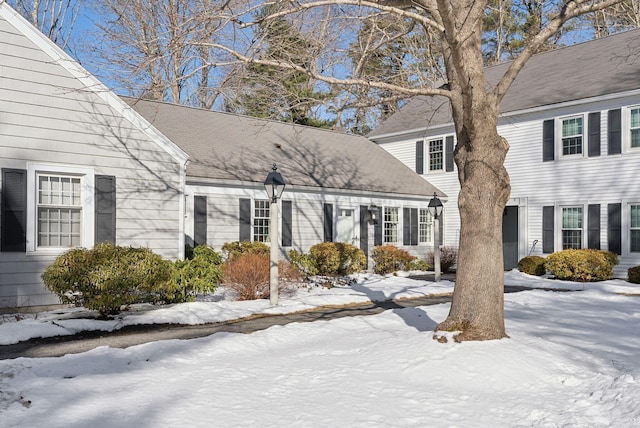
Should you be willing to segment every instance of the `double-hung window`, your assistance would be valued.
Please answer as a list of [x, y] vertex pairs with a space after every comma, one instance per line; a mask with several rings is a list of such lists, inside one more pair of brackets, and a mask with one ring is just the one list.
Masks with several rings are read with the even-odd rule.
[[583, 226], [583, 207], [568, 207], [566, 208], [562, 208], [562, 249], [578, 249], [582, 248]]
[[419, 211], [419, 244], [428, 243], [432, 243], [433, 220], [431, 215], [427, 209], [421, 208]]
[[438, 139], [434, 140], [430, 140], [428, 143], [428, 147], [429, 171], [437, 171], [443, 169], [443, 139]]
[[397, 243], [398, 241], [399, 208], [395, 207], [385, 207], [384, 210], [383, 234], [384, 238], [384, 243]]
[[253, 241], [269, 242], [269, 233], [270, 211], [270, 202], [267, 200], [255, 200], [253, 226], [254, 232]]
[[562, 154], [564, 155], [583, 154], [583, 117], [573, 117], [562, 120]]
[[82, 245], [82, 191], [81, 178], [77, 176], [61, 175], [37, 174], [37, 247], [73, 247]]
[[630, 205], [630, 252], [640, 252], [640, 205]]
[[638, 108], [632, 108], [630, 111], [630, 144], [632, 148], [640, 147], [640, 107]]

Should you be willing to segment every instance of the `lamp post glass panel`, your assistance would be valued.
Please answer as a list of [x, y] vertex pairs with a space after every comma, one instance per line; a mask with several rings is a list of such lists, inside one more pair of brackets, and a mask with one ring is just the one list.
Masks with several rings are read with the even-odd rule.
[[270, 222], [269, 226], [270, 236], [270, 303], [277, 306], [278, 300], [278, 262], [280, 247], [278, 223], [278, 206], [277, 202], [284, 190], [285, 184], [283, 177], [277, 170], [276, 164], [274, 163], [271, 171], [267, 176], [264, 183], [265, 189], [270, 200]]
[[434, 220], [434, 264], [435, 280], [436, 282], [440, 281], [441, 272], [440, 261], [440, 251], [439, 244], [440, 240], [439, 219], [443, 209], [443, 205], [435, 192], [433, 196], [428, 205], [428, 210]]

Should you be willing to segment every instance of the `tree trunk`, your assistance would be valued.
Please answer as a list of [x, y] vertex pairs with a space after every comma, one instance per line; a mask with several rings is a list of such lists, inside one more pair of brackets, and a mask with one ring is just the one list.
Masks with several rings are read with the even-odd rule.
[[[448, 318], [438, 326], [438, 330], [462, 332], [455, 337], [455, 341], [472, 340], [487, 340], [507, 337], [504, 325], [504, 274], [502, 244], [502, 221], [504, 209], [510, 193], [509, 177], [503, 163], [508, 149], [507, 141], [498, 135], [494, 121], [489, 118], [493, 112], [497, 119], [497, 110], [487, 112], [486, 120], [476, 120], [473, 124], [473, 140], [469, 139], [468, 134], [464, 131], [459, 135], [456, 156], [461, 187], [458, 202], [461, 224], [456, 282], [451, 309]], [[472, 117], [484, 117], [481, 113]]]

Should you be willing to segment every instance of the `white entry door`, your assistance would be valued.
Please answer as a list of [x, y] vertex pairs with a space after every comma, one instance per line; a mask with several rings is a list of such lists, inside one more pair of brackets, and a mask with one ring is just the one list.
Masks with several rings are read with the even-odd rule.
[[338, 208], [338, 212], [336, 230], [336, 241], [343, 242], [351, 244], [355, 244], [357, 238], [355, 234], [355, 210], [352, 208]]

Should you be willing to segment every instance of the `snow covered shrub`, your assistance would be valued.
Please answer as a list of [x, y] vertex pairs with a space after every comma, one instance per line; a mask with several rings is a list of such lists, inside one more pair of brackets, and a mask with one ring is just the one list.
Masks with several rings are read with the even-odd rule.
[[372, 257], [374, 264], [374, 272], [382, 275], [394, 272], [398, 270], [410, 270], [413, 262], [416, 258], [407, 252], [392, 245], [376, 246], [372, 252]]
[[518, 263], [518, 271], [531, 275], [541, 276], [546, 273], [545, 265], [545, 258], [538, 256], [527, 256], [521, 259]]
[[568, 249], [548, 255], [545, 262], [545, 268], [554, 275], [558, 279], [575, 281], [588, 282], [607, 280], [613, 278], [613, 268], [608, 257], [602, 251], [591, 249]]
[[270, 259], [268, 255], [262, 254], [244, 254], [231, 258], [223, 267], [223, 276], [222, 283], [229, 289], [234, 291], [238, 300], [252, 300], [265, 298], [269, 297], [270, 263]]
[[[456, 248], [444, 246], [440, 248], [440, 268], [442, 273], [447, 273], [457, 262], [457, 258], [458, 252]], [[434, 264], [434, 251], [428, 251], [426, 259], [429, 264], [433, 266]]]
[[640, 266], [635, 266], [628, 269], [628, 281], [632, 283], [635, 283], [640, 284]]
[[175, 262], [175, 273], [174, 277], [177, 287], [172, 296], [167, 296], [166, 301], [173, 303], [191, 301], [195, 300], [197, 294], [201, 294], [214, 293], [222, 276], [222, 269], [221, 267], [222, 259], [221, 255], [212, 248], [205, 245], [199, 245], [194, 248], [192, 252], [191, 257], [184, 260], [179, 260]]
[[242, 255], [247, 254], [257, 254], [270, 255], [270, 247], [264, 243], [259, 241], [236, 241], [232, 242], [223, 243], [222, 250], [225, 260], [229, 261]]
[[123, 305], [146, 302], [156, 302], [162, 300], [163, 296], [174, 294], [176, 287], [173, 279], [173, 264], [146, 248], [122, 247], [107, 243], [100, 243], [90, 250], [81, 248], [71, 250], [57, 257], [55, 261], [45, 269], [42, 278], [46, 287], [58, 296], [62, 303], [81, 304], [89, 309], [98, 310], [103, 317], [118, 313]]

